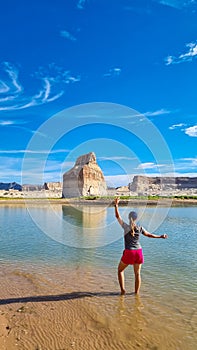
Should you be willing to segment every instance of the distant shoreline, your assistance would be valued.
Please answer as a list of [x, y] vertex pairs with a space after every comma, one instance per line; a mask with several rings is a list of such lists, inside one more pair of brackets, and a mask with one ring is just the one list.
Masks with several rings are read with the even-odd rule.
[[[9, 204], [13, 204], [15, 205], [20, 204], [29, 205], [33, 204], [40, 205], [51, 203], [49, 204], [76, 205], [102, 205], [113, 206], [114, 202], [113, 198], [100, 198], [92, 199], [70, 198], [49, 198], [44, 198], [0, 198], [0, 205]], [[197, 199], [189, 199], [191, 198], [186, 199], [166, 197], [167, 198], [151, 199], [143, 199], [139, 198], [121, 199], [119, 204], [120, 206], [133, 205], [145, 205], [152, 206], [161, 205], [168, 206], [193, 205], [197, 205]]]

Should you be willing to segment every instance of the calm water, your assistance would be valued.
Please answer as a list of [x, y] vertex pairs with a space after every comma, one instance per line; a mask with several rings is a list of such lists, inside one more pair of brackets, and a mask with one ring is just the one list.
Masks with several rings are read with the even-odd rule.
[[[3, 268], [9, 267], [19, 268], [24, 271], [31, 268], [40, 275], [51, 271], [55, 272], [50, 278], [55, 281], [54, 285], [60, 283], [62, 273], [72, 267], [73, 273], [77, 272], [79, 268], [85, 271], [84, 280], [84, 286], [80, 284], [81, 291], [85, 290], [94, 291], [106, 291], [118, 292], [119, 288], [117, 283], [116, 270], [123, 248], [123, 242], [122, 229], [114, 218], [114, 208], [95, 207], [91, 206], [75, 207], [58, 205], [54, 206], [32, 206], [28, 209], [19, 205], [0, 206], [0, 263]], [[197, 288], [196, 279], [197, 263], [196, 259], [197, 253], [197, 207], [149, 208], [134, 208], [138, 211], [141, 225], [151, 231], [152, 229], [158, 234], [167, 233], [170, 238], [166, 240], [158, 239], [152, 239], [142, 236], [141, 241], [143, 248], [145, 260], [142, 270], [142, 280], [141, 295], [145, 316], [152, 319], [148, 327], [160, 327], [165, 330], [167, 335], [171, 331], [174, 341], [174, 346], [168, 347], [174, 349], [194, 349], [196, 333], [196, 296]], [[132, 269], [128, 268], [126, 272], [126, 288], [130, 293], [133, 288], [133, 280]], [[109, 315], [114, 309], [114, 298], [105, 300], [105, 308]], [[119, 208], [122, 216], [126, 222], [131, 207]], [[123, 310], [130, 308], [131, 299], [126, 296]], [[78, 287], [75, 280], [73, 288]], [[172, 326], [166, 330], [167, 324]], [[181, 341], [179, 331], [183, 337]], [[94, 302], [100, 304], [100, 300]], [[181, 343], [185, 338], [185, 344]], [[186, 342], [188, 348], [184, 347]], [[88, 270], [91, 274], [87, 274]]]

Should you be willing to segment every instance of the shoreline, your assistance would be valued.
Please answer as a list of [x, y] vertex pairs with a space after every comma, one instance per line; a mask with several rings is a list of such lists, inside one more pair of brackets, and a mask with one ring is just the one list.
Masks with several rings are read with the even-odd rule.
[[[37, 205], [49, 204], [76, 205], [99, 205], [104, 206], [102, 205], [113, 206], [115, 201], [111, 198], [86, 199], [76, 198], [42, 198], [44, 197], [38, 198], [8, 198], [0, 198], [0, 205], [9, 204], [15, 204], [13, 205], [22, 204], [39, 204]], [[162, 205], [166, 206], [193, 205], [197, 205], [197, 199], [189, 199], [191, 198], [186, 199], [166, 197], [167, 198], [151, 199], [142, 199], [138, 198], [130, 199], [120, 199], [119, 206], [136, 205], [142, 205], [153, 206]]]
[[[130, 350], [161, 348], [176, 350], [179, 343], [179, 350], [187, 349], [195, 349], [195, 337], [190, 327], [190, 311], [192, 299], [185, 309], [184, 299], [175, 298], [169, 293], [163, 306], [162, 299], [156, 300], [150, 295], [144, 282], [140, 296], [136, 297], [129, 289], [127, 294], [123, 298], [120, 294], [118, 283], [115, 277], [115, 271], [109, 271], [107, 277], [103, 281], [102, 270], [93, 269], [88, 271], [81, 266], [72, 271], [67, 267], [50, 269], [46, 269], [41, 273], [30, 268], [20, 269], [19, 266], [1, 270], [0, 279], [1, 284], [0, 299], [1, 308], [0, 317], [0, 342], [1, 350], [14, 350], [18, 348], [22, 350], [46, 350], [65, 349], [86, 350], [90, 349], [121, 350], [126, 348]], [[181, 316], [173, 309], [181, 310]], [[173, 299], [175, 302], [174, 307], [170, 306]], [[183, 322], [182, 311], [187, 323]], [[195, 325], [195, 318], [191, 323]]]

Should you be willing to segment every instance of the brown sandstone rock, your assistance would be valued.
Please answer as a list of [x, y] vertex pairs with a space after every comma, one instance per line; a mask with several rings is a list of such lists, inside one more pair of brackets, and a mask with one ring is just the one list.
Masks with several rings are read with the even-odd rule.
[[96, 158], [95, 153], [91, 152], [89, 153], [78, 157], [74, 166], [74, 167], [63, 175], [63, 197], [67, 198], [71, 197], [75, 197], [97, 195], [101, 196], [102, 195], [107, 195], [107, 188], [105, 180], [102, 171], [96, 162]]

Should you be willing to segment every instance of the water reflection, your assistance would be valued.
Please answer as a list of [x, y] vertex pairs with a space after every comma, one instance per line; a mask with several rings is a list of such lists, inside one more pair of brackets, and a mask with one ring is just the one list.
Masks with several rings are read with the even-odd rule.
[[79, 226], [83, 228], [92, 228], [96, 229], [100, 227], [104, 227], [106, 224], [106, 220], [107, 212], [105, 207], [82, 206], [78, 206], [78, 208], [64, 205], [63, 204], [62, 209], [63, 219], [69, 223], [73, 225]]
[[29, 207], [28, 210], [31, 217], [42, 232], [54, 240], [70, 247], [79, 248], [89, 248], [102, 247], [115, 241], [120, 238], [121, 233], [114, 218], [114, 212], [109, 211], [103, 206], [80, 206], [75, 207], [64, 205], [53, 205], [49, 206]]
[[62, 205], [62, 211], [63, 219], [62, 226], [65, 238], [69, 245], [85, 248], [90, 248], [100, 246], [106, 245], [106, 236], [107, 216], [107, 212], [104, 207], [82, 206], [75, 207], [67, 206]]

